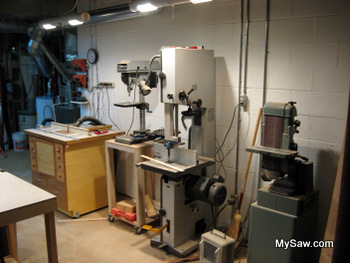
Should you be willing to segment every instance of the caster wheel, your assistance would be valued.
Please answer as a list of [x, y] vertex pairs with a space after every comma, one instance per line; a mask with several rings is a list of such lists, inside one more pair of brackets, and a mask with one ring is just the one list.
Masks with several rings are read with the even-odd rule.
[[134, 230], [134, 234], [139, 235], [143, 233], [144, 233], [144, 229], [143, 229], [139, 227], [135, 227]]
[[108, 217], [108, 221], [111, 222], [115, 222], [116, 220], [114, 216], [113, 215], [109, 215]]
[[80, 217], [80, 213], [79, 212], [75, 212], [73, 217], [74, 219], [78, 219]]

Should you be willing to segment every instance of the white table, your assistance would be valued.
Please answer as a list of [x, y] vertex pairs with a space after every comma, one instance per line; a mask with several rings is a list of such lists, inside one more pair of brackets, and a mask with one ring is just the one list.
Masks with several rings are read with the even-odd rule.
[[54, 212], [57, 208], [57, 201], [56, 196], [49, 193], [15, 176], [7, 172], [0, 172], [0, 227], [6, 226], [9, 234], [9, 246], [10, 254], [14, 259], [18, 260], [15, 227], [16, 222], [39, 215], [44, 214], [45, 219], [46, 235], [48, 255], [48, 259], [50, 263], [57, 263], [58, 259]]

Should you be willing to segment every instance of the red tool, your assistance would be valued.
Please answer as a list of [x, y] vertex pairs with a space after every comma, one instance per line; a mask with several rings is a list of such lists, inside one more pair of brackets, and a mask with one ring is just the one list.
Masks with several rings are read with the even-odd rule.
[[97, 135], [108, 133], [108, 131], [106, 130], [97, 130], [93, 132]]

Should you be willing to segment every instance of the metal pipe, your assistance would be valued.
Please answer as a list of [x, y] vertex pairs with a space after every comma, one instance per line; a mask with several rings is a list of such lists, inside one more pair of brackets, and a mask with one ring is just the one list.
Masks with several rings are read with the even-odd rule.
[[[262, 106], [263, 108], [266, 103], [266, 99], [267, 79], [267, 72], [268, 56], [269, 50], [268, 52], [269, 45], [268, 47], [269, 33], [270, 12], [270, 0], [266, 0], [266, 12], [265, 33], [265, 45], [264, 62], [263, 81], [263, 85], [262, 90], [263, 88], [262, 99]], [[260, 140], [260, 144], [263, 145], [264, 129], [261, 129]], [[259, 176], [261, 173], [262, 155], [260, 155], [259, 164]], [[258, 190], [261, 186], [261, 181], [259, 178], [258, 183]]]
[[[162, 9], [160, 8], [154, 11], [144, 13], [140, 12], [132, 12], [129, 7], [129, 4], [123, 4], [125, 5], [120, 5], [106, 8], [88, 11], [88, 14], [90, 14], [90, 20], [78, 26], [82, 26], [95, 24], [100, 23], [113, 21], [133, 18], [137, 17], [141, 17], [156, 14], [158, 14]], [[58, 26], [58, 27], [49, 30], [52, 31], [61, 29], [63, 28]], [[30, 31], [34, 29], [35, 28], [31, 27], [26, 31]], [[69, 25], [68, 25], [64, 25], [64, 27], [73, 27]]]
[[240, 13], [240, 20], [241, 26], [240, 31], [241, 29], [240, 36], [240, 45], [239, 54], [240, 52], [239, 61], [239, 75], [238, 86], [239, 98], [241, 94], [242, 84], [242, 63], [243, 57], [242, 59], [243, 53], [243, 29], [244, 31], [243, 25], [244, 21], [243, 20], [243, 8], [244, 0], [241, 0]]
[[250, 24], [249, 26], [250, 20], [250, 0], [247, 0], [246, 21], [245, 40], [245, 48], [244, 67], [244, 84], [243, 91], [245, 96], [247, 93], [247, 75], [248, 69], [247, 71], [248, 63], [248, 53], [249, 35], [249, 30]]
[[52, 78], [52, 73], [48, 64], [47, 60], [42, 53], [41, 47], [42, 39], [42, 32], [38, 30], [36, 30], [32, 32], [31, 37], [28, 43], [27, 49], [29, 53], [33, 56], [39, 68], [43, 75], [47, 78]]
[[137, 12], [132, 12], [129, 7], [129, 4], [125, 4], [123, 5], [119, 5], [119, 6], [101, 9], [89, 11], [91, 18], [90, 16], [90, 21], [87, 22], [82, 25], [89, 25], [99, 23], [107, 22], [126, 19], [151, 15], [159, 13], [162, 10], [160, 9], [150, 12], [145, 13]]
[[63, 78], [64, 83], [72, 81], [71, 80], [71, 78], [67, 71], [66, 71], [64, 67], [62, 67], [60, 63], [56, 57], [53, 54], [44, 42], [42, 41], [40, 46], [43, 51], [48, 59], [61, 75]]
[[[242, 94], [242, 69], [243, 41], [243, 33], [244, 29], [243, 27], [244, 21], [243, 14], [244, 0], [241, 0], [241, 6], [240, 4], [241, 9], [240, 16], [241, 25], [240, 42], [240, 54], [239, 65], [239, 69], [238, 98], [238, 103], [240, 103], [240, 98]], [[238, 193], [238, 188], [237, 186], [238, 182], [238, 178], [239, 172], [238, 174], [239, 160], [239, 141], [240, 137], [239, 133], [240, 129], [240, 106], [238, 109], [237, 127], [236, 132], [237, 132], [236, 137], [236, 156], [235, 161], [236, 165], [235, 174], [235, 181], [234, 194], [237, 195]]]
[[265, 32], [265, 45], [264, 62], [263, 81], [263, 88], [262, 105], [263, 107], [266, 103], [266, 97], [267, 79], [267, 72], [268, 56], [269, 50], [268, 52], [269, 45], [268, 44], [269, 36], [269, 31], [270, 13], [270, 0], [266, 0], [266, 13]]

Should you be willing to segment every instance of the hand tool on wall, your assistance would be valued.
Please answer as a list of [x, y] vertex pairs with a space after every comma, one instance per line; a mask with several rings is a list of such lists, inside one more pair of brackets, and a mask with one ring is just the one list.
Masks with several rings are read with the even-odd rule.
[[[238, 205], [235, 213], [232, 219], [232, 222], [227, 232], [227, 235], [231, 237], [236, 240], [237, 240], [239, 232], [241, 221], [241, 216], [240, 212], [243, 199], [246, 186], [250, 168], [250, 166], [252, 158], [252, 152], [250, 152], [249, 155], [246, 171], [245, 173], [243, 186], [240, 193]], [[258, 115], [254, 133], [252, 142], [252, 146], [254, 146], [256, 141], [257, 133], [259, 128], [262, 112], [262, 108], [260, 108], [258, 112]]]

